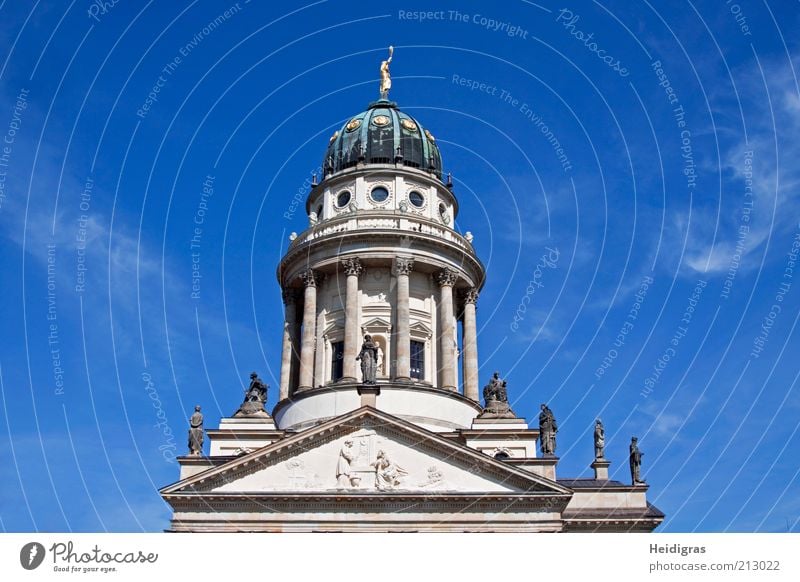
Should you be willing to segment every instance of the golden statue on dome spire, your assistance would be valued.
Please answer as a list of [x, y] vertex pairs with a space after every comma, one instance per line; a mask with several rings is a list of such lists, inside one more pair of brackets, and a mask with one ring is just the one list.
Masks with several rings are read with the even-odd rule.
[[387, 60], [382, 61], [380, 68], [381, 79], [380, 86], [380, 98], [383, 100], [388, 100], [388, 94], [391, 87], [391, 79], [389, 67], [392, 60], [393, 50], [393, 46], [389, 46], [389, 56]]

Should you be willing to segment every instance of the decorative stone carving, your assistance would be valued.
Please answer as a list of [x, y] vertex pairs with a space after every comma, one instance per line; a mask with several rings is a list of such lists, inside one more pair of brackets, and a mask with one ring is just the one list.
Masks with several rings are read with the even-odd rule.
[[492, 378], [483, 390], [483, 395], [485, 403], [483, 412], [481, 413], [480, 418], [516, 418], [515, 414], [508, 403], [507, 388], [507, 382], [499, 378], [499, 372], [495, 372]]
[[357, 361], [361, 361], [362, 379], [362, 384], [376, 384], [376, 379], [378, 356], [378, 345], [372, 339], [371, 335], [365, 335], [361, 350], [359, 354], [356, 358]]
[[474, 287], [472, 288], [466, 289], [461, 292], [461, 296], [462, 300], [465, 304], [476, 304], [479, 296], [478, 290]]
[[382, 449], [377, 453], [377, 458], [373, 465], [375, 468], [375, 485], [377, 489], [381, 491], [389, 489], [394, 489], [401, 485], [402, 478], [409, 474], [398, 465], [391, 461], [386, 453]]
[[445, 268], [440, 271], [436, 275], [438, 284], [441, 286], [454, 286], [458, 278], [457, 273], [451, 269]]
[[444, 485], [444, 474], [438, 467], [434, 465], [427, 469], [427, 480], [418, 485], [422, 488], [438, 488]]
[[554, 455], [556, 448], [556, 434], [558, 429], [556, 420], [552, 412], [544, 402], [541, 406], [541, 412], [539, 416], [540, 440], [540, 447], [543, 455]]
[[595, 459], [598, 460], [604, 459], [605, 436], [603, 422], [598, 418], [595, 423], [594, 435], [594, 439]]
[[345, 441], [340, 451], [339, 458], [337, 463], [336, 472], [337, 488], [341, 489], [351, 487], [350, 473], [351, 463], [353, 461], [355, 454], [353, 447], [353, 440], [348, 438]]
[[309, 268], [301, 273], [299, 275], [303, 282], [306, 287], [316, 287], [320, 283], [322, 279], [322, 275]]
[[295, 490], [318, 488], [322, 486], [319, 475], [316, 473], [311, 474], [306, 468], [302, 459], [294, 458], [286, 461], [285, 466], [289, 474], [289, 482], [291, 487]]
[[203, 418], [201, 411], [201, 407], [196, 405], [194, 410], [195, 410], [190, 419], [190, 427], [188, 433], [188, 441], [189, 455], [194, 456], [202, 456], [202, 448], [204, 439]]
[[395, 269], [397, 275], [404, 275], [408, 276], [413, 269], [414, 260], [412, 258], [400, 257], [395, 258]]
[[264, 407], [267, 398], [268, 386], [259, 379], [256, 372], [252, 372], [250, 376], [251, 380], [250, 386], [245, 392], [245, 397], [242, 404], [233, 416], [248, 416], [257, 415], [261, 416], [268, 415]]
[[347, 276], [360, 276], [364, 270], [359, 258], [355, 257], [350, 258], [346, 258], [341, 261], [344, 271]]
[[629, 449], [629, 461], [632, 481], [632, 485], [642, 484], [646, 482], [641, 479], [641, 466], [643, 454], [638, 447], [638, 437], [632, 437]]

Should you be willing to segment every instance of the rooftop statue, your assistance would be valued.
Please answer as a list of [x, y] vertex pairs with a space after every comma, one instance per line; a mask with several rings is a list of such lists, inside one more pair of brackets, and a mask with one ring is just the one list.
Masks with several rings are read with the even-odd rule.
[[203, 416], [201, 412], [201, 407], [199, 406], [195, 406], [195, 410], [190, 419], [190, 427], [188, 435], [188, 439], [189, 455], [194, 456], [198, 456], [202, 455], [202, 450], [204, 437], [203, 426]]
[[595, 458], [599, 460], [604, 458], [605, 435], [603, 423], [600, 419], [597, 419], [595, 425], [594, 434], [594, 438]]
[[483, 388], [484, 406], [484, 410], [480, 416], [482, 418], [516, 418], [515, 414], [508, 403], [507, 388], [507, 382], [499, 377], [499, 372], [495, 372], [487, 385]]
[[393, 46], [389, 46], [389, 56], [387, 60], [382, 61], [380, 68], [381, 79], [380, 86], [380, 97], [384, 100], [388, 99], [388, 94], [391, 87], [391, 80], [389, 66], [392, 60], [393, 50]]
[[268, 386], [261, 381], [255, 371], [250, 374], [251, 382], [248, 388], [245, 392], [245, 397], [243, 402], [235, 414], [235, 416], [245, 416], [257, 414], [262, 412], [266, 414], [264, 406], [267, 399]]
[[552, 411], [544, 402], [541, 406], [541, 412], [539, 416], [540, 436], [540, 444], [542, 455], [554, 455], [556, 448], [556, 434], [558, 429], [556, 420]]

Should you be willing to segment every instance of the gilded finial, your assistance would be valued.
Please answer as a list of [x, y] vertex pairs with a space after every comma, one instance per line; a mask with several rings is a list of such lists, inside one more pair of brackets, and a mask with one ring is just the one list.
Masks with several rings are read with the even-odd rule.
[[392, 60], [393, 50], [393, 46], [389, 46], [389, 56], [387, 60], [382, 61], [380, 68], [381, 79], [380, 86], [380, 98], [383, 100], [388, 100], [388, 94], [391, 87], [391, 80], [389, 66]]

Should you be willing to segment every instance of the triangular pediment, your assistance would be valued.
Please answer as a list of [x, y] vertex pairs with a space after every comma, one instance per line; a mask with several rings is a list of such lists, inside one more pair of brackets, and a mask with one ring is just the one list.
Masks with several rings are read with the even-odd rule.
[[341, 492], [357, 494], [375, 492], [423, 494], [429, 492], [466, 494], [547, 493], [565, 495], [571, 491], [552, 481], [504, 463], [452, 440], [370, 407], [363, 407], [186, 479], [163, 489], [161, 494], [182, 493], [237, 494], [332, 493]]

